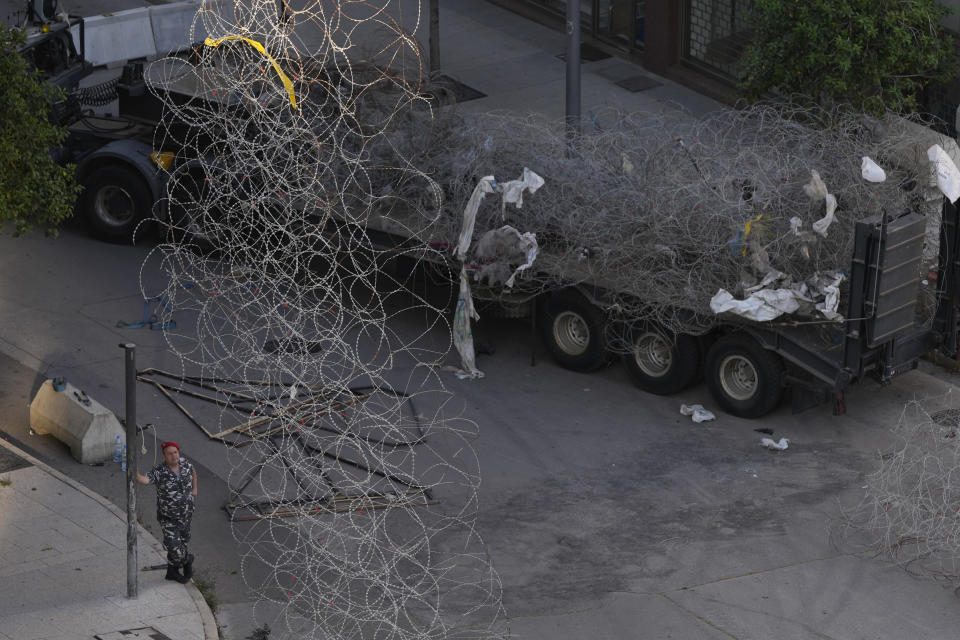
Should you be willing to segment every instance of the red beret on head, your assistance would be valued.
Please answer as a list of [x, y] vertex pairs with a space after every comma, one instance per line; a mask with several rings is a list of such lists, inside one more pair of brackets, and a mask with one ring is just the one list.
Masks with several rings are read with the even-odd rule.
[[173, 447], [177, 449], [179, 452], [180, 448], [179, 445], [176, 443], [172, 441], [168, 441], [161, 444], [161, 451], [165, 451], [165, 449], [169, 447]]

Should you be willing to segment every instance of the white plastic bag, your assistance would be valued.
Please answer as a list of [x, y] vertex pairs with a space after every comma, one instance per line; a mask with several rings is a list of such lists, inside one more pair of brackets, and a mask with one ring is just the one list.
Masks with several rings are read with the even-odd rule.
[[[824, 237], [826, 237], [828, 227], [832, 224], [835, 219], [835, 211], [837, 206], [837, 202], [835, 196], [829, 193], [828, 189], [818, 172], [815, 170], [811, 170], [811, 182], [803, 186], [804, 193], [815, 202], [824, 200], [826, 204], [826, 211], [825, 215], [822, 219], [815, 221], [812, 225], [814, 231]], [[794, 232], [796, 233], [800, 227], [795, 227]]]
[[[534, 233], [521, 233], [511, 225], [505, 225], [500, 228], [486, 232], [477, 242], [474, 251], [476, 257], [482, 260], [495, 260], [494, 264], [488, 264], [483, 267], [477, 279], [489, 278], [491, 284], [502, 281], [506, 287], [511, 288], [517, 275], [522, 271], [531, 267], [538, 254], [538, 244]], [[510, 270], [510, 264], [520, 264], [515, 270]]]
[[710, 308], [715, 313], [731, 312], [742, 317], [762, 322], [772, 320], [786, 313], [792, 313], [798, 310], [799, 306], [794, 292], [788, 289], [763, 289], [753, 292], [744, 300], [736, 300], [731, 293], [721, 288], [710, 301]]
[[466, 269], [462, 267], [460, 278], [460, 288], [453, 326], [453, 337], [456, 349], [460, 353], [463, 370], [467, 377], [480, 378], [484, 376], [483, 372], [476, 368], [475, 355], [471, 325], [471, 319], [479, 320], [479, 316], [475, 310]]
[[803, 220], [796, 216], [790, 218], [791, 230], [795, 236], [801, 236], [801, 228], [803, 224]]
[[866, 156], [862, 157], [861, 169], [862, 177], [869, 182], [878, 183], [884, 182], [886, 179], [885, 171], [870, 158]]
[[464, 210], [464, 217], [457, 245], [454, 252], [458, 259], [463, 261], [471, 244], [474, 227], [479, 206], [485, 195], [496, 191], [496, 181], [493, 175], [481, 178], [471, 195]]
[[515, 204], [517, 208], [522, 208], [523, 202], [523, 192], [527, 191], [532, 194], [545, 184], [543, 178], [528, 168], [524, 167], [521, 178], [504, 183], [501, 187], [502, 195], [502, 214], [505, 213], [505, 208], [507, 203], [511, 203]]
[[825, 198], [828, 193], [827, 187], [816, 170], [811, 170], [811, 182], [803, 186], [803, 189], [807, 196], [816, 202]]
[[485, 195], [489, 193], [500, 192], [502, 196], [502, 215], [505, 215], [505, 208], [507, 203], [515, 204], [517, 208], [521, 208], [524, 191], [534, 194], [544, 183], [543, 178], [525, 166], [520, 179], [511, 181], [501, 184], [491, 175], [482, 177], [474, 189], [464, 209], [464, 217], [457, 245], [454, 252], [457, 258], [462, 262], [465, 258], [471, 243], [479, 206]]
[[839, 285], [844, 279], [844, 275], [838, 275], [833, 282], [824, 286], [822, 291], [825, 295], [824, 301], [816, 304], [815, 308], [819, 311], [829, 320], [843, 320], [842, 314], [838, 313], [838, 309], [840, 297]]
[[687, 405], [683, 403], [680, 408], [680, 414], [686, 416], [691, 416], [693, 422], [698, 423], [715, 419], [715, 415], [700, 404]]
[[927, 154], [929, 159], [934, 165], [937, 181], [937, 186], [947, 199], [952, 203], [956, 202], [960, 195], [960, 171], [943, 148], [935, 144], [928, 149]]
[[789, 444], [789, 439], [781, 437], [779, 441], [775, 441], [765, 437], [761, 439], [761, 445], [771, 450], [778, 451], [782, 451], [787, 449]]
[[795, 313], [799, 308], [799, 303], [797, 302], [795, 292], [789, 289], [777, 289], [773, 290], [767, 289], [762, 289], [751, 294], [751, 296], [762, 300], [765, 304], [782, 313]]
[[835, 212], [837, 205], [836, 197], [832, 194], [828, 193], [825, 198], [826, 208], [826, 213], [824, 217], [812, 223], [813, 231], [826, 238], [828, 228], [835, 220]]

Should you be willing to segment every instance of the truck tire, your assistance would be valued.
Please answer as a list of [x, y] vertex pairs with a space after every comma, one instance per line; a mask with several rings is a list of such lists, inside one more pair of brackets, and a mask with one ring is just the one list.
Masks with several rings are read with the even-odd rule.
[[543, 312], [538, 320], [542, 337], [552, 357], [560, 366], [573, 371], [587, 372], [598, 368], [607, 362], [607, 356], [605, 340], [605, 319], [604, 314], [575, 289], [565, 289], [551, 295], [543, 306]]
[[773, 352], [763, 348], [756, 340], [744, 333], [733, 333], [720, 337], [708, 351], [705, 364], [706, 382], [713, 398], [724, 411], [740, 418], [758, 418], [767, 414], [777, 406], [782, 396], [782, 376], [784, 369], [781, 359]]
[[211, 254], [215, 247], [214, 239], [205, 231], [209, 226], [204, 218], [211, 215], [218, 216], [220, 212], [211, 210], [205, 201], [208, 196], [205, 183], [207, 179], [206, 173], [201, 169], [193, 168], [174, 175], [171, 179], [168, 189], [169, 224], [167, 226], [166, 241], [190, 247], [200, 254]]
[[101, 240], [118, 243], [123, 242], [132, 242], [138, 225], [152, 214], [153, 199], [150, 189], [138, 172], [128, 167], [117, 165], [106, 165], [94, 170], [83, 181], [84, 189], [81, 196], [81, 211], [94, 236]]
[[643, 390], [658, 395], [671, 395], [679, 392], [691, 385], [697, 379], [701, 369], [701, 350], [696, 338], [687, 334], [672, 335], [653, 325], [645, 323], [634, 328], [630, 335], [631, 352], [623, 355], [624, 365], [636, 385]]

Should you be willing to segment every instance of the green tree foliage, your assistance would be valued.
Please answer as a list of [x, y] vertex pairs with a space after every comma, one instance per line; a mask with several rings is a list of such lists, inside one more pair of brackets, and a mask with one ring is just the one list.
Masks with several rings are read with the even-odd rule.
[[740, 71], [740, 88], [749, 100], [754, 101], [771, 92], [786, 96], [803, 95], [823, 106], [846, 104], [869, 113], [880, 114], [887, 110], [903, 113], [916, 109], [918, 92], [931, 80], [945, 80], [951, 77], [955, 61], [953, 40], [938, 23], [949, 11], [935, 0], [754, 0], [753, 37], [745, 52]]
[[50, 154], [66, 137], [65, 128], [50, 123], [49, 114], [51, 105], [62, 96], [62, 90], [43, 81], [18, 52], [18, 47], [26, 41], [23, 32], [0, 24], [0, 130], [0, 230], [12, 223], [14, 236], [26, 233], [36, 225], [43, 227], [48, 234], [54, 234], [56, 225], [71, 216], [78, 191], [73, 166], [57, 166]]

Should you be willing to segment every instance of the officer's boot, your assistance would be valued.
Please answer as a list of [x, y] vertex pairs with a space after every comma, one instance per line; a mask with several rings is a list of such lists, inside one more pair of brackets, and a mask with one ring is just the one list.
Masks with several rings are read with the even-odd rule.
[[177, 566], [167, 563], [167, 571], [165, 577], [166, 580], [178, 581], [179, 582], [183, 581], [182, 577]]
[[187, 553], [186, 560], [183, 566], [184, 582], [192, 577], [193, 573], [193, 567], [194, 555]]

